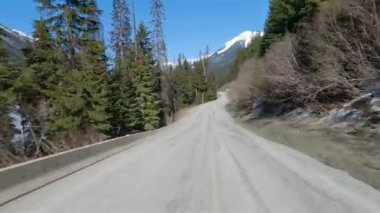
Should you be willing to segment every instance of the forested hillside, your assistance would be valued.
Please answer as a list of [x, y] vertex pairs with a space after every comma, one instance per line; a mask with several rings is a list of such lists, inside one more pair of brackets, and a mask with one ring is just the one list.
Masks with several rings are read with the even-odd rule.
[[379, 77], [380, 51], [379, 47], [380, 31], [379, 13], [380, 1], [373, 0], [271, 0], [265, 28], [265, 35], [251, 44], [247, 53], [245, 53], [236, 61], [233, 76], [237, 76], [235, 82], [231, 84], [230, 97], [236, 110], [243, 110], [251, 112], [259, 105], [265, 105], [267, 110], [274, 115], [279, 115], [300, 107], [307, 108], [316, 113], [325, 113], [336, 107], [360, 97], [363, 93], [371, 92], [372, 96], [376, 96], [375, 92], [371, 89]]
[[152, 29], [142, 22], [136, 27], [134, 6], [127, 4], [125, 0], [113, 0], [113, 29], [111, 33], [111, 44], [114, 54], [114, 58], [107, 58], [102, 24], [99, 19], [102, 12], [98, 7], [96, 0], [75, 1], [69, 0], [38, 0], [36, 4], [43, 18], [34, 21], [33, 46], [23, 49], [25, 64], [15, 66], [8, 52], [2, 47], [3, 41], [0, 42], [0, 166], [3, 166], [96, 142], [106, 138], [115, 137], [137, 132], [153, 130], [169, 123], [173, 120], [177, 111], [191, 105], [203, 103], [216, 98], [216, 91], [213, 78], [206, 68], [207, 60], [201, 60], [192, 67], [184, 60], [174, 69], [167, 66], [166, 51], [163, 26], [165, 15], [164, 5], [161, 0], [151, 0]]

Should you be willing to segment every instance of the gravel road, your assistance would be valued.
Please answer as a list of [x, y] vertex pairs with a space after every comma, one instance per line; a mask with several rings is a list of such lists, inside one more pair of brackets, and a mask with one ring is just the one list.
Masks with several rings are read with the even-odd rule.
[[301, 153], [281, 145], [268, 141], [237, 125], [224, 109], [227, 99], [221, 92], [218, 100], [192, 109], [192, 113], [181, 120], [151, 136], [138, 141], [136, 145], [125, 151], [42, 188], [0, 207], [0, 212], [56, 212], [130, 212], [134, 213], [179, 212], [201, 213], [206, 212], [305, 213], [353, 213], [380, 212], [380, 193], [369, 186], [352, 178], [342, 171], [331, 168]]

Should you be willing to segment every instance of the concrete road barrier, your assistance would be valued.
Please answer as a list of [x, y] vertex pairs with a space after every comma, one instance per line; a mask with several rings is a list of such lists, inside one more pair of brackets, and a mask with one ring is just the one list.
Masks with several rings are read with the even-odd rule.
[[64, 152], [12, 166], [0, 170], [0, 206], [19, 197], [73, 173], [118, 153], [132, 146], [134, 142], [141, 138], [152, 134], [154, 132], [146, 132], [109, 140]]

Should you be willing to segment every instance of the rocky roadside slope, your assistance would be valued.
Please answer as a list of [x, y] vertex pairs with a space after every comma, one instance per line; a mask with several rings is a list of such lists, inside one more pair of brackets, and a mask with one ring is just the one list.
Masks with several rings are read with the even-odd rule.
[[336, 168], [346, 171], [352, 176], [367, 183], [380, 190], [380, 82], [365, 91], [361, 96], [354, 100], [332, 110], [321, 113], [316, 113], [308, 108], [298, 108], [290, 112], [280, 115], [275, 112], [272, 107], [268, 106], [261, 102], [253, 103], [252, 110], [248, 113], [245, 111], [234, 111], [232, 106], [228, 106], [229, 110], [238, 121], [245, 127], [255, 132], [261, 136], [293, 148]]

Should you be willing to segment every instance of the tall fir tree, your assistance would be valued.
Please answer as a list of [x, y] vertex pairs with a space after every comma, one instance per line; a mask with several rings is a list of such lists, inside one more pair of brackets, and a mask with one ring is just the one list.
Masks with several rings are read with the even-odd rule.
[[80, 48], [81, 38], [86, 26], [85, 21], [89, 20], [86, 13], [87, 10], [90, 10], [89, 0], [84, 1], [72, 0], [36, 0], [40, 3], [39, 8], [44, 17], [46, 17], [46, 21], [50, 29], [54, 32], [54, 36], [56, 40], [60, 46], [60, 49], [65, 57], [64, 59], [71, 67], [69, 68], [74, 68], [77, 64], [75, 56]]
[[152, 54], [152, 44], [149, 35], [149, 31], [142, 22], [139, 26], [135, 41], [137, 45], [136, 56], [135, 78], [136, 92], [136, 99], [137, 107], [139, 110], [139, 119], [141, 127], [145, 130], [152, 130], [158, 127], [160, 119], [159, 114], [161, 110], [160, 107], [160, 98], [159, 94], [155, 89], [155, 79], [153, 67], [154, 67], [154, 62]]
[[162, 0], [151, 0], [151, 11], [153, 30], [152, 34], [154, 47], [153, 48], [154, 56], [153, 54], [155, 61], [160, 65], [158, 66], [163, 66], [166, 64], [167, 60], [166, 46], [164, 33], [163, 26], [163, 22], [165, 19], [165, 11], [164, 6], [162, 2]]
[[10, 71], [6, 64], [7, 62], [7, 57], [5, 48], [3, 46], [1, 38], [0, 39], [0, 118], [3, 119], [7, 112], [10, 98], [9, 89], [11, 87], [12, 83], [10, 76]]
[[41, 94], [45, 99], [49, 99], [51, 96], [56, 84], [58, 83], [56, 74], [61, 67], [60, 64], [60, 53], [51, 35], [47, 25], [43, 20], [37, 20], [34, 24], [34, 31], [33, 36], [35, 40], [33, 49], [24, 52], [26, 60], [26, 65], [33, 74], [37, 84], [40, 88]]
[[109, 128], [106, 110], [107, 100], [106, 87], [106, 63], [105, 50], [103, 41], [98, 38], [102, 28], [99, 18], [101, 12], [98, 7], [95, 0], [38, 0], [40, 4], [40, 8], [45, 17], [49, 27], [54, 33], [54, 37], [63, 56], [62, 62], [68, 62], [66, 66], [57, 73], [58, 82], [52, 100], [52, 105], [54, 117], [53, 119], [56, 132], [67, 132], [73, 129], [79, 129], [83, 130], [92, 129], [104, 131]]
[[87, 30], [92, 32], [90, 35], [90, 39], [99, 41], [104, 42], [104, 30], [103, 26], [101, 22], [100, 16], [102, 12], [99, 8], [97, 2], [97, 0], [87, 0], [89, 1], [89, 5], [86, 12], [88, 16], [87, 26]]
[[204, 74], [203, 63], [201, 58], [199, 61], [195, 62], [194, 67], [194, 75], [193, 79], [194, 83], [194, 87], [196, 95], [196, 103], [199, 104], [203, 103], [204, 101], [204, 95], [207, 91], [207, 82], [206, 78]]
[[155, 90], [160, 94], [161, 98], [162, 111], [160, 113], [161, 121], [161, 125], [165, 125], [166, 123], [170, 122], [172, 113], [174, 114], [171, 106], [170, 87], [168, 78], [170, 74], [166, 72], [167, 70], [167, 54], [163, 24], [165, 19], [165, 9], [162, 0], [151, 0], [151, 13], [152, 19], [151, 23], [153, 26], [152, 34], [153, 46], [153, 57], [155, 61], [155, 75], [156, 81], [155, 86]]
[[61, 69], [59, 57], [60, 53], [57, 48], [53, 39], [45, 22], [41, 20], [37, 20], [34, 24], [34, 30], [33, 37], [35, 38], [34, 47], [31, 49], [25, 49], [24, 51], [26, 66], [19, 77], [15, 81], [12, 87], [13, 93], [17, 94], [17, 103], [23, 115], [25, 122], [24, 130], [25, 128], [31, 137], [28, 141], [28, 148], [22, 151], [28, 156], [39, 156], [43, 151], [43, 145], [46, 145], [46, 139], [49, 135], [49, 131], [52, 124], [50, 121], [49, 105], [55, 90], [55, 86], [59, 81], [57, 78], [57, 73]]
[[131, 38], [132, 32], [130, 16], [130, 10], [128, 5], [125, 0], [113, 0], [112, 23], [113, 28], [111, 34], [111, 39], [113, 51], [115, 52], [115, 65], [117, 69], [123, 64], [127, 58], [127, 52], [130, 47], [131, 49], [131, 42], [132, 44]]
[[271, 0], [270, 5], [268, 17], [266, 21], [264, 32], [265, 32], [260, 48], [260, 54], [263, 56], [272, 43], [277, 41], [283, 37], [287, 32], [293, 33], [302, 26], [302, 23], [312, 17], [317, 10], [319, 3], [326, 0]]
[[86, 101], [85, 106], [85, 110], [87, 117], [84, 117], [84, 123], [99, 131], [106, 132], [110, 127], [108, 120], [108, 115], [106, 111], [108, 104], [108, 97], [106, 85], [107, 81], [106, 64], [105, 48], [103, 42], [100, 40], [92, 40], [90, 37], [83, 46], [83, 51], [81, 54], [82, 61], [86, 62], [82, 65], [82, 69], [81, 71], [84, 75], [84, 79], [80, 80], [86, 85], [84, 92], [83, 90], [82, 98]]
[[124, 69], [115, 69], [111, 74], [109, 78], [108, 88], [109, 98], [109, 104], [108, 111], [110, 115], [110, 122], [112, 127], [109, 132], [110, 135], [115, 136], [119, 136], [124, 135], [128, 133], [134, 132], [139, 130], [138, 123], [138, 114], [139, 114], [136, 101], [136, 90], [134, 80], [134, 73], [132, 73], [134, 68], [134, 64], [132, 60], [123, 65]]
[[3, 48], [2, 41], [0, 37], [0, 146], [4, 144], [9, 144], [7, 142], [11, 136], [11, 130], [10, 132], [11, 127], [10, 127], [7, 114], [8, 114], [8, 112], [10, 101], [13, 97], [9, 90], [12, 84], [12, 82], [10, 78], [10, 72], [6, 64], [7, 58], [5, 48]]
[[115, 65], [113, 71], [110, 75], [108, 86], [108, 90], [110, 98], [110, 105], [108, 108], [109, 114], [111, 115], [110, 120], [112, 127], [110, 130], [110, 135], [118, 136], [133, 132], [138, 130], [138, 111], [136, 105], [136, 90], [134, 82], [135, 55], [136, 42], [132, 42], [131, 35], [132, 35], [132, 31], [129, 6], [125, 0], [113, 0], [113, 11], [112, 15], [113, 23], [113, 29], [111, 33], [112, 42], [112, 46], [115, 53]]
[[8, 92], [9, 87], [13, 84], [12, 83], [10, 77], [10, 73], [9, 69], [6, 64], [7, 58], [6, 51], [2, 44], [3, 42], [0, 37], [0, 129], [2, 129], [0, 132], [0, 142], [6, 138], [6, 135], [10, 134], [9, 133], [8, 129], [9, 129], [7, 114], [8, 112], [10, 95]]

